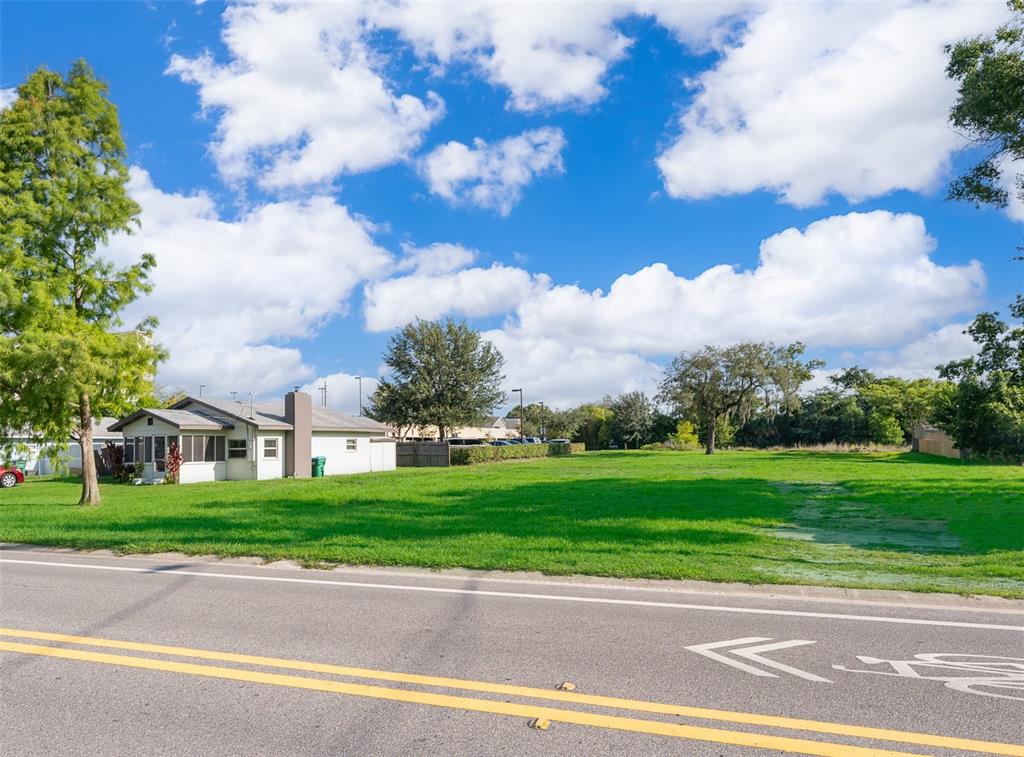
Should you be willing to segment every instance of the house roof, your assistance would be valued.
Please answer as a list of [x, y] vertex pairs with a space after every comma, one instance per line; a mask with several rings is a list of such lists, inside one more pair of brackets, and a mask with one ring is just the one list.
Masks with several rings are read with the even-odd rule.
[[144, 408], [111, 425], [110, 429], [114, 431], [121, 431], [129, 424], [143, 417], [150, 416], [183, 430], [225, 430], [235, 428], [233, 424], [228, 419], [210, 414], [206, 414], [180, 409], [154, 408]]
[[[177, 409], [202, 407], [262, 430], [290, 430], [293, 426], [285, 419], [284, 399], [275, 401], [257, 401], [253, 402], [225, 399], [188, 397], [173, 405]], [[356, 417], [320, 406], [313, 406], [311, 422], [313, 431], [351, 431], [384, 433], [391, 430], [387, 425], [363, 416]]]

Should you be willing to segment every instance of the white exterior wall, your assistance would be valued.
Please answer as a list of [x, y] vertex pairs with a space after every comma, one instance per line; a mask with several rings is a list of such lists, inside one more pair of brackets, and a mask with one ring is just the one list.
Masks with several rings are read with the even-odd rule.
[[[314, 431], [312, 435], [312, 457], [326, 456], [325, 475], [348, 474], [366, 472], [377, 469], [373, 464], [371, 447], [383, 446], [370, 441], [372, 434], [365, 432], [328, 432]], [[348, 451], [347, 446], [348, 439], [356, 439], [356, 451]]]

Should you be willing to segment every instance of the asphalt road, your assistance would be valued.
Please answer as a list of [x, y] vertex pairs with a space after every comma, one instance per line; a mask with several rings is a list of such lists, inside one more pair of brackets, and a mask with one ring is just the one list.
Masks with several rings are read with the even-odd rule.
[[826, 755], [1024, 753], [1024, 603], [858, 595], [858, 600], [711, 591], [681, 584], [626, 583], [362, 570], [314, 571], [172, 556], [122, 558], [7, 547], [0, 554], [0, 754], [62, 754], [287, 755], [510, 754], [745, 755], [784, 752]]

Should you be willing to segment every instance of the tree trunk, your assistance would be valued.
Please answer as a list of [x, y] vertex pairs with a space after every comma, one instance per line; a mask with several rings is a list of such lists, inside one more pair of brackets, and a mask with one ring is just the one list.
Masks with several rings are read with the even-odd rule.
[[94, 506], [99, 505], [101, 500], [99, 488], [96, 464], [93, 449], [92, 416], [89, 395], [82, 393], [80, 400], [80, 425], [79, 438], [82, 456], [82, 491], [79, 505], [88, 506]]
[[709, 455], [714, 454], [715, 450], [715, 438], [717, 422], [717, 416], [710, 419], [708, 424], [706, 444], [706, 454]]

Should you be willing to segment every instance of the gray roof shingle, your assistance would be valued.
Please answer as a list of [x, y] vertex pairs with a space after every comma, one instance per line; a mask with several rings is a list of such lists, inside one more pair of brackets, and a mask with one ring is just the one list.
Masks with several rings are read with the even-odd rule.
[[[252, 402], [227, 399], [201, 398], [188, 397], [176, 404], [176, 409], [191, 406], [205, 406], [237, 420], [253, 425], [261, 430], [288, 430], [293, 427], [286, 421], [284, 411], [284, 401], [258, 401]], [[387, 425], [363, 416], [356, 417], [320, 406], [312, 406], [312, 431], [352, 431], [382, 433], [392, 430]]]

